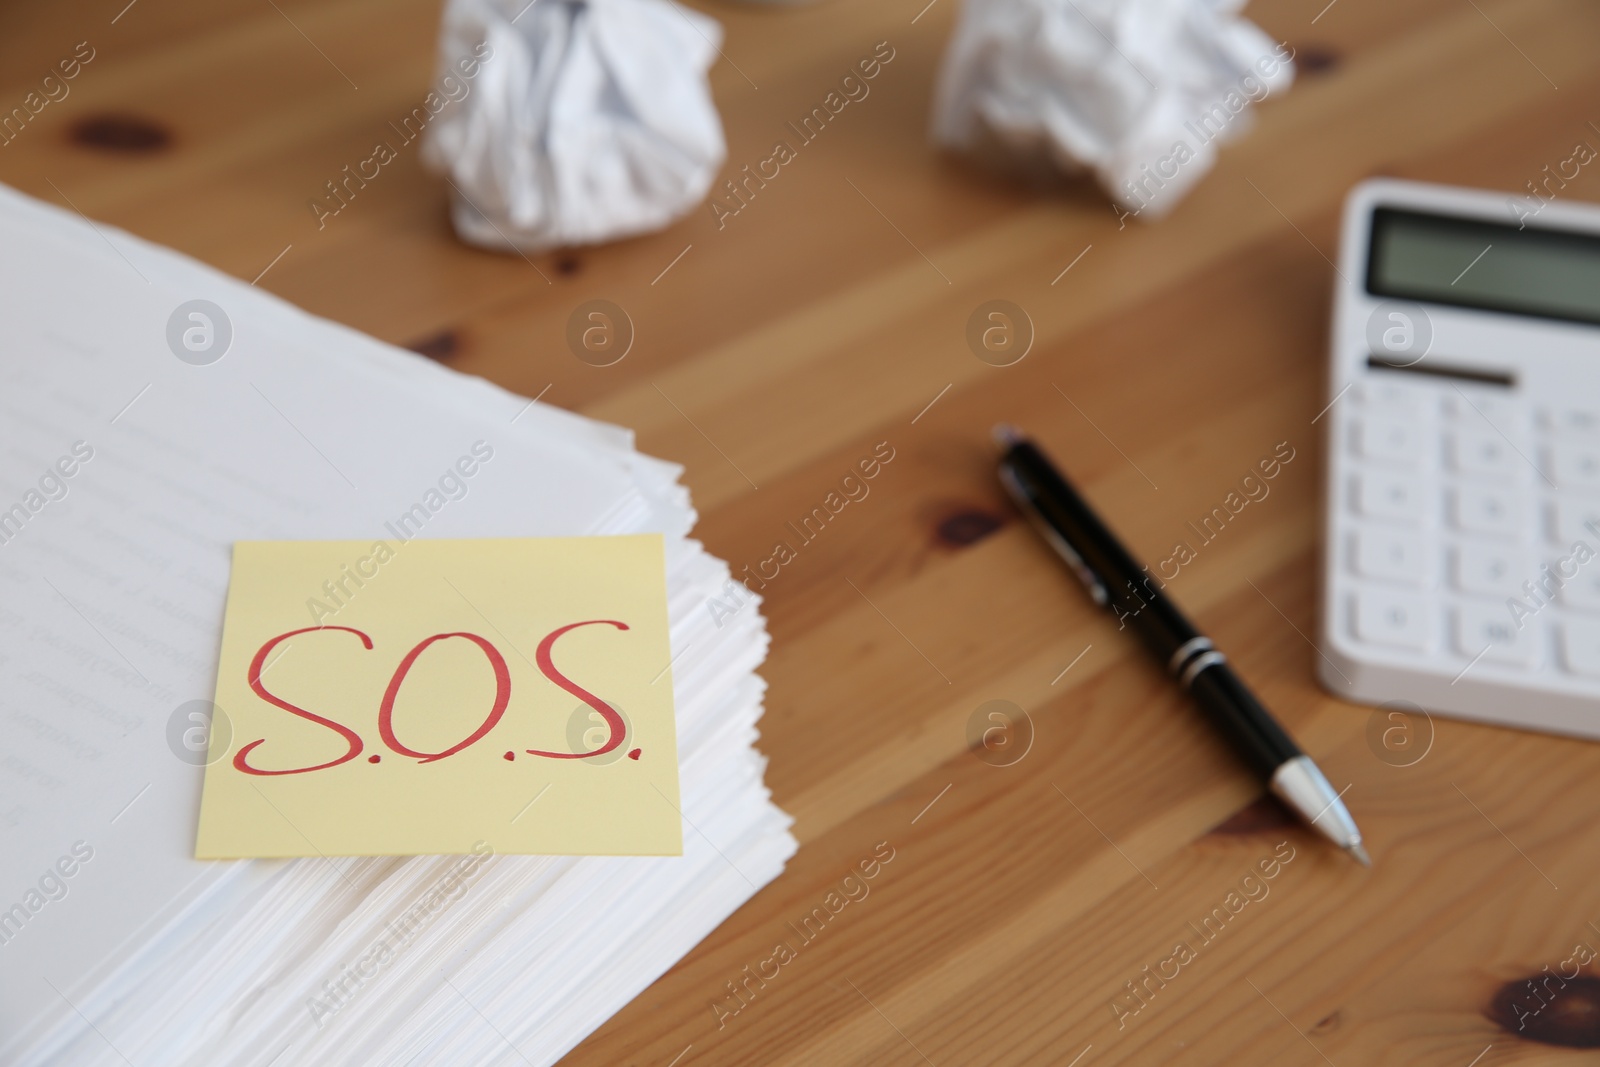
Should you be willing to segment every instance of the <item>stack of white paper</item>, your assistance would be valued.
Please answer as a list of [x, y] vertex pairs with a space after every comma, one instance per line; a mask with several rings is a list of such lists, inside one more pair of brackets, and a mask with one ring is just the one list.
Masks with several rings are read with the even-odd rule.
[[[303, 312], [183, 257], [0, 188], [0, 731], [0, 1064], [191, 1064], [550, 1064], [611, 1016], [779, 872], [796, 845], [763, 783], [764, 760], [754, 748], [763, 692], [764, 622], [742, 587], [734, 613], [706, 608], [726, 591], [729, 569], [686, 536], [696, 519], [676, 466], [633, 452], [631, 433], [517, 397]], [[668, 858], [477, 856], [205, 862], [191, 858], [203, 769], [183, 742], [183, 704], [211, 698], [232, 541], [288, 539], [396, 539], [391, 526], [405, 514], [407, 535], [432, 538], [662, 532], [666, 541], [685, 854]], [[178, 307], [209, 300], [204, 327], [168, 330]], [[493, 451], [470, 478], [444, 478], [474, 448]]]

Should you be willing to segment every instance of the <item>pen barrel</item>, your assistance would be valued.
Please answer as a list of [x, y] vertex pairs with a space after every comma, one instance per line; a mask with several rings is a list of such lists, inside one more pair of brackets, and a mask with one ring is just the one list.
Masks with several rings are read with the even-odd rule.
[[1180, 648], [1203, 635], [1161, 590], [1164, 583], [1139, 564], [1051, 462], [1031, 442], [1020, 441], [1008, 450], [1003, 460], [1013, 492], [1024, 494], [1040, 521], [1058, 536], [1057, 550], [1077, 556], [1081, 565], [1072, 567], [1089, 587], [1092, 596], [1116, 615], [1123, 626], [1131, 628], [1163, 664]]
[[1252, 768], [1268, 780], [1282, 764], [1304, 753], [1226, 663], [1218, 662], [1206, 667], [1195, 674], [1188, 687], [1192, 697]]
[[1001, 480], [1098, 603], [1116, 613], [1122, 626], [1132, 629], [1261, 777], [1271, 782], [1281, 766], [1305, 754], [1227, 664], [1226, 660], [1162, 591], [1163, 582], [1138, 563], [1044, 454], [1028, 441], [1013, 437], [1001, 463]]

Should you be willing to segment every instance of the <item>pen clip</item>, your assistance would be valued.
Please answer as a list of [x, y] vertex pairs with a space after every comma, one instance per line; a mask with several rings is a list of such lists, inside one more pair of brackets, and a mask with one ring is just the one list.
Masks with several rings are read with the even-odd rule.
[[1078, 578], [1096, 604], [1101, 607], [1110, 607], [1110, 595], [1105, 585], [1061, 534], [1044, 518], [1009, 467], [1002, 467], [1000, 474], [1002, 483], [1019, 508], [1044, 539], [1059, 555]]

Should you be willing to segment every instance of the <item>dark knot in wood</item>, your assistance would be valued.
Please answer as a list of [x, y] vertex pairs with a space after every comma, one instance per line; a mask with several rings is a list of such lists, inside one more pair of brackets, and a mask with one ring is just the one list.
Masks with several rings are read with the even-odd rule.
[[461, 339], [455, 330], [446, 329], [407, 344], [406, 348], [436, 361], [443, 362], [456, 355], [461, 346]]
[[1494, 993], [1486, 1012], [1487, 1017], [1512, 1036], [1547, 1045], [1574, 1048], [1600, 1048], [1600, 977], [1585, 974], [1565, 979], [1548, 968], [1542, 973], [1505, 983]]
[[1005, 519], [988, 511], [975, 508], [963, 508], [942, 519], [936, 526], [936, 535], [939, 541], [950, 547], [967, 547], [989, 536], [1005, 525]]
[[162, 126], [150, 120], [126, 114], [103, 114], [82, 119], [72, 127], [70, 137], [76, 144], [96, 150], [127, 154], [144, 154], [160, 151], [169, 147], [172, 139], [168, 131]]

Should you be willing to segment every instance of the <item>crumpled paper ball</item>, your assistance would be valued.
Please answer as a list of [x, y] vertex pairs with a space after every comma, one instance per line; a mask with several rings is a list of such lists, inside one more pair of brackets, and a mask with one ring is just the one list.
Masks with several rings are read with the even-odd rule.
[[1093, 171], [1102, 186], [1127, 212], [1151, 219], [1166, 213], [1213, 164], [1217, 143], [1241, 134], [1250, 123], [1249, 104], [1288, 88], [1294, 77], [1293, 49], [1276, 43], [1238, 14], [1244, 0], [967, 0], [939, 77], [931, 133], [940, 144], [973, 153], [999, 152], [1022, 164], [1043, 158], [1065, 173]]
[[657, 230], [688, 213], [704, 199], [727, 151], [705, 74], [717, 54], [722, 29], [716, 21], [667, 0], [449, 0], [442, 19], [440, 87], [448, 101], [429, 125], [423, 150], [426, 162], [452, 182], [452, 220], [457, 234], [469, 244], [528, 253], [558, 246], [594, 243]]

